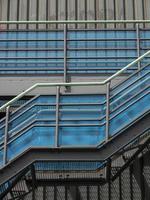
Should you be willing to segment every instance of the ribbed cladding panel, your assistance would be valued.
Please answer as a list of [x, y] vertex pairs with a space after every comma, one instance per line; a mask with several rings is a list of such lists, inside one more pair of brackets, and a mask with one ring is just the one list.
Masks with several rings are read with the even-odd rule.
[[[19, 9], [19, 21], [21, 19], [22, 20], [26, 20], [27, 18], [27, 1], [21, 0], [20, 0]], [[19, 29], [25, 29], [26, 27], [26, 25], [19, 25]]]
[[[117, 19], [150, 19], [150, 0], [104, 0], [46, 0], [0, 0], [0, 20], [86, 20], [86, 19], [90, 20]], [[29, 28], [35, 28], [35, 25], [30, 25]], [[45, 28], [45, 25], [40, 25], [39, 28]], [[108, 27], [113, 27], [115, 26], [109, 23]], [[80, 24], [78, 27], [82, 28], [85, 26]], [[88, 25], [88, 27], [95, 27], [95, 25]], [[131, 24], [126, 27], [134, 27]], [[24, 27], [24, 25], [20, 25], [19, 28]], [[11, 25], [10, 28], [14, 28], [14, 25]], [[54, 25], [48, 26], [54, 28]], [[74, 27], [74, 25], [69, 25], [70, 27]], [[103, 25], [98, 25], [99, 28]], [[149, 24], [145, 26], [150, 26]]]
[[[37, 1], [39, 0], [30, 0], [29, 3], [29, 20], [37, 20], [38, 16], [37, 15]], [[29, 25], [30, 30], [31, 29], [35, 29], [36, 27], [36, 25]]]
[[[143, 8], [144, 18], [146, 19], [150, 19], [150, 0], [141, 1], [143, 2]], [[146, 27], [150, 28], [150, 25], [148, 24], [147, 23]], [[144, 2], [145, 2], [145, 3], [144, 4]]]
[[[124, 9], [125, 1], [123, 0], [116, 0], [115, 3], [115, 19], [118, 20], [120, 19], [121, 20], [125, 18], [125, 14]], [[122, 28], [125, 26], [122, 24], [117, 24], [116, 27], [118, 28]]]
[[[58, 8], [56, 9], [58, 9], [57, 13], [59, 21], [60, 20], [66, 20], [68, 16], [68, 12], [67, 7], [68, 1], [66, 0], [58, 0]], [[61, 25], [58, 25], [58, 28], [63, 28], [63, 25], [59, 24]]]
[[[58, 20], [58, 13], [57, 15], [58, 7], [58, 0], [46, 0], [48, 8], [46, 9], [47, 13], [47, 17], [46, 20]], [[49, 25], [46, 27], [53, 29], [54, 29], [58, 26], [54, 25]]]
[[[8, 17], [7, 16], [8, 0], [1, 0], [1, 5], [0, 3], [1, 8], [0, 8], [2, 12], [1, 13], [0, 18], [1, 16], [1, 20], [7, 20]], [[6, 25], [0, 25], [0, 29], [5, 29], [6, 27]]]
[[[46, 5], [46, 0], [39, 0], [38, 16], [38, 20], [42, 21], [46, 19], [46, 10], [47, 6]], [[39, 25], [38, 28], [41, 29], [45, 29], [46, 27], [46, 25]]]

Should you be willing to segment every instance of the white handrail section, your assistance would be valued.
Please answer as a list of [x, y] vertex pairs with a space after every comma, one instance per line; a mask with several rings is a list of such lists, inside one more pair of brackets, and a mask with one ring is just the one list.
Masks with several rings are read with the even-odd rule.
[[144, 54], [126, 66], [104, 81], [100, 82], [79, 82], [63, 83], [38, 83], [32, 86], [23, 92], [18, 95], [14, 98], [2, 106], [0, 107], [0, 111], [6, 108], [24, 96], [35, 89], [39, 87], [48, 87], [65, 86], [97, 86], [104, 85], [111, 81], [126, 70], [130, 68], [131, 67], [136, 64], [144, 58], [150, 54], [150, 50], [148, 51]]
[[121, 23], [125, 23], [123, 24], [130, 23], [128, 24], [132, 23], [136, 24], [136, 23], [140, 24], [141, 23], [150, 23], [150, 19], [146, 19], [148, 20], [66, 20], [50, 21], [0, 21], [0, 24], [112, 24], [112, 23], [116, 24]]

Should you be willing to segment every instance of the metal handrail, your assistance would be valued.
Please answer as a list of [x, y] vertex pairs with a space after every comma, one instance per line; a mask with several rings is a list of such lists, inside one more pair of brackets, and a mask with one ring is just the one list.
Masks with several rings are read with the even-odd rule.
[[[29, 107], [22, 112], [18, 114], [15, 118], [12, 119], [8, 122], [10, 123], [14, 120], [19, 117], [26, 112], [32, 108], [36, 105], [37, 106], [42, 106], [46, 105], [41, 103], [40, 104], [36, 104], [38, 103], [34, 104]], [[132, 99], [132, 96], [131, 98], [128, 98], [130, 99], [126, 101], [122, 104], [118, 106], [116, 106], [118, 107], [114, 109], [110, 112], [112, 113], [114, 112], [119, 108]], [[99, 122], [104, 119], [105, 119], [105, 116], [104, 115], [101, 117], [94, 120], [98, 120]], [[120, 114], [120, 112], [118, 112], [118, 113], [114, 115], [111, 117], [110, 116], [110, 120], [114, 118], [116, 115]], [[5, 125], [4, 123], [1, 127], [0, 125], [0, 129], [4, 128], [5, 126]], [[139, 96], [139, 93], [135, 93], [135, 95], [133, 97], [134, 99], [138, 94]], [[145, 87], [147, 88], [141, 89], [143, 90], [139, 92], [142, 92], [150, 86]], [[101, 126], [105, 124], [104, 122], [100, 124], [99, 125]], [[106, 103], [100, 103], [102, 104], [98, 104], [100, 105], [104, 105]], [[46, 106], [50, 105], [51, 104], [47, 104]], [[5, 120], [5, 118], [1, 119], [4, 120]], [[31, 101], [34, 99], [29, 100]], [[34, 97], [37, 98], [37, 97], [38, 96]], [[28, 103], [27, 101], [26, 105]], [[18, 107], [17, 111], [19, 109]], [[53, 105], [55, 104], [54, 102]], [[126, 106], [125, 109], [127, 108]], [[110, 104], [111, 106], [111, 103]], [[87, 112], [87, 109], [86, 110]], [[121, 111], [122, 113], [122, 110]], [[16, 130], [16, 127], [15, 128]], [[13, 134], [14, 136], [14, 133]]]
[[[123, 72], [128, 69], [135, 64], [139, 63], [140, 61], [148, 55], [150, 54], [150, 50], [135, 60], [113, 75], [109, 77], [109, 78], [102, 82], [81, 82], [65, 83], [67, 82], [61, 83], [38, 83], [29, 88], [23, 92], [21, 93], [10, 101], [0, 107], [0, 111], [5, 108], [6, 108], [6, 119], [5, 128], [4, 145], [3, 164], [6, 165], [8, 160], [7, 161], [7, 156], [8, 138], [8, 132], [9, 120], [9, 116], [10, 112], [9, 111], [10, 105], [22, 97], [38, 87], [55, 87], [57, 88], [56, 99], [56, 111], [55, 138], [55, 144], [56, 148], [59, 147], [59, 105], [60, 87], [63, 86], [87, 86], [102, 85], [106, 85], [107, 92], [106, 93], [106, 126], [105, 141], [106, 143], [109, 139], [109, 132], [110, 114], [110, 89], [111, 81]], [[137, 68], [138, 71], [141, 71], [139, 70], [141, 69]]]
[[139, 23], [137, 24], [144, 23], [150, 23], [150, 20], [61, 20], [59, 21], [0, 21], [0, 24], [96, 24], [94, 23], [99, 24], [110, 24], [115, 23], [113, 24], [125, 23], [123, 24], [128, 23], [135, 23], [133, 24]]
[[12, 104], [30, 92], [34, 90], [39, 87], [55, 87], [60, 86], [58, 87], [65, 86], [96, 86], [105, 85], [110, 82], [115, 78], [126, 70], [130, 68], [131, 67], [136, 64], [144, 58], [150, 54], [150, 50], [148, 51], [144, 54], [126, 66], [104, 81], [100, 82], [77, 82], [65, 83], [67, 82], [63, 83], [39, 83], [35, 84], [23, 92], [18, 95], [14, 98], [2, 106], [0, 107], [0, 111], [4, 109]]
[[[22, 130], [25, 130], [26, 132], [26, 126], [23, 126], [22, 128], [16, 131], [14, 131], [16, 128], [17, 127], [13, 128], [15, 129], [10, 131], [13, 132], [13, 135], [9, 137], [9, 139], [13, 138], [14, 136], [16, 140], [19, 136], [20, 138], [20, 133], [19, 135], [20, 131], [22, 134]], [[137, 100], [129, 105], [122, 110], [117, 113], [110, 118], [110, 120], [111, 120], [126, 109], [130, 106], [134, 104], [135, 104], [135, 102], [136, 102], [142, 98], [146, 95], [150, 93], [147, 93], [145, 94], [141, 97], [137, 99]], [[39, 119], [35, 119], [31, 121], [31, 119], [27, 125], [27, 127], [36, 122], [44, 121], [47, 119], [40, 118]], [[106, 123], [107, 122], [104, 122], [96, 124], [100, 127], [104, 126]], [[104, 116], [99, 119], [97, 119], [99, 118], [95, 119], [95, 121], [99, 121], [104, 119], [106, 117]], [[83, 125], [79, 124], [81, 125], [71, 125], [74, 126], [84, 126], [86, 125], [87, 127], [87, 124], [81, 124]], [[55, 119], [49, 119], [51, 120], [46, 120], [49, 121], [55, 121]], [[52, 124], [54, 125], [50, 124], [55, 127], [56, 127], [56, 123]], [[45, 111], [43, 110], [39, 110], [38, 113], [40, 113], [41, 111]], [[84, 121], [84, 119], [77, 119], [79, 120]], [[69, 121], [73, 120], [69, 118], [67, 121], [71, 120]], [[0, 146], [4, 143], [2, 142], [1, 141]], [[134, 96], [134, 97], [138, 95], [139, 93]], [[56, 109], [52, 110], [55, 111], [55, 110]], [[71, 124], [67, 125], [70, 126], [70, 125]], [[35, 126], [37, 125], [32, 125]], [[0, 150], [2, 149], [1, 147]], [[90, 125], [92, 125], [91, 123]], [[46, 112], [46, 109], [45, 110]], [[94, 125], [95, 127], [95, 124]]]

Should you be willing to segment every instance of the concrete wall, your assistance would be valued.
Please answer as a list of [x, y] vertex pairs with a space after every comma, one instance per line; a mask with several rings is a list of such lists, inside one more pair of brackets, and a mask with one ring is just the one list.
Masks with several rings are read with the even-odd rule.
[[[150, 0], [0, 0], [0, 20], [58, 20], [68, 20], [66, 19], [75, 20], [94, 19], [98, 20], [105, 19], [150, 19]], [[44, 28], [46, 27], [40, 24], [39, 28]], [[84, 27], [84, 25], [79, 25], [79, 27]], [[24, 25], [20, 25], [19, 27], [24, 27]], [[49, 27], [55, 27], [53, 24]], [[113, 25], [109, 25], [109, 27], [113, 27]], [[92, 27], [94, 25], [88, 25]], [[69, 25], [72, 27], [74, 25]], [[123, 25], [118, 25], [121, 26]]]

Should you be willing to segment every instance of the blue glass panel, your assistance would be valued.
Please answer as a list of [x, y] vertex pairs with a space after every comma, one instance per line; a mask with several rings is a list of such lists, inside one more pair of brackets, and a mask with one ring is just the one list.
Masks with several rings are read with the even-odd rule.
[[105, 137], [105, 129], [104, 127], [96, 126], [91, 127], [86, 126], [84, 127], [61, 127], [59, 130], [59, 142], [60, 146], [88, 146], [95, 145], [99, 143], [99, 141], [103, 141]]
[[113, 135], [115, 134], [126, 126], [132, 122], [142, 114], [143, 114], [148, 110], [149, 110], [150, 105], [149, 107], [148, 101], [149, 103], [150, 101], [150, 94], [148, 94], [146, 95], [136, 102], [131, 106], [124, 110], [125, 111], [121, 113], [114, 118], [110, 121], [110, 134]]
[[74, 162], [70, 162], [72, 161], [66, 162], [62, 162], [63, 161], [59, 162], [39, 162], [34, 164], [36, 170], [47, 170], [45, 171], [50, 170], [54, 171], [61, 170], [74, 170], [76, 171], [81, 170], [88, 171], [95, 170], [101, 166], [102, 166], [102, 162], [76, 162], [78, 161]]
[[8, 159], [10, 160], [24, 151], [32, 147], [54, 147], [54, 131], [55, 131], [53, 127], [36, 127], [27, 131], [22, 135], [16, 140], [12, 142], [8, 145]]
[[[76, 31], [70, 30], [67, 34], [68, 39], [67, 43], [68, 69], [68, 73], [115, 73], [119, 69], [126, 65], [132, 61], [137, 57], [136, 42], [136, 31], [131, 31], [127, 30], [121, 31], [114, 30], [96, 31], [82, 31], [78, 30]], [[1, 32], [0, 39], [7, 39], [10, 41], [0, 41], [0, 47], [8, 49], [1, 51], [0, 67], [6, 67], [23, 68], [25, 71], [0, 71], [0, 73], [8, 73], [17, 74], [15, 73], [24, 74], [22, 73], [31, 74], [43, 74], [41, 73], [53, 74], [57, 73], [62, 74], [63, 64], [63, 52], [64, 44], [63, 40], [64, 38], [63, 31], [52, 31], [46, 32], [42, 31], [36, 32], [32, 31], [26, 32], [22, 31], [16, 32]], [[147, 43], [142, 43], [145, 41], [141, 41], [143, 50], [140, 51], [145, 51], [144, 48], [148, 48]], [[47, 69], [54, 68], [55, 65], [56, 71], [44, 71], [45, 66]], [[35, 68], [35, 72], [34, 70], [27, 71], [27, 68]], [[43, 70], [37, 71], [36, 68], [43, 68]], [[86, 39], [86, 41], [81, 41], [78, 39]], [[11, 50], [14, 48], [18, 49], [18, 51]], [[100, 70], [91, 69], [96, 67]], [[53, 59], [48, 59], [49, 56]], [[20, 56], [23, 59], [19, 59]], [[83, 56], [86, 59], [82, 59]], [[104, 56], [104, 59], [100, 58]], [[90, 71], [87, 71], [89, 67]], [[101, 39], [100, 41], [97, 39]], [[26, 58], [29, 57], [30, 59]]]

